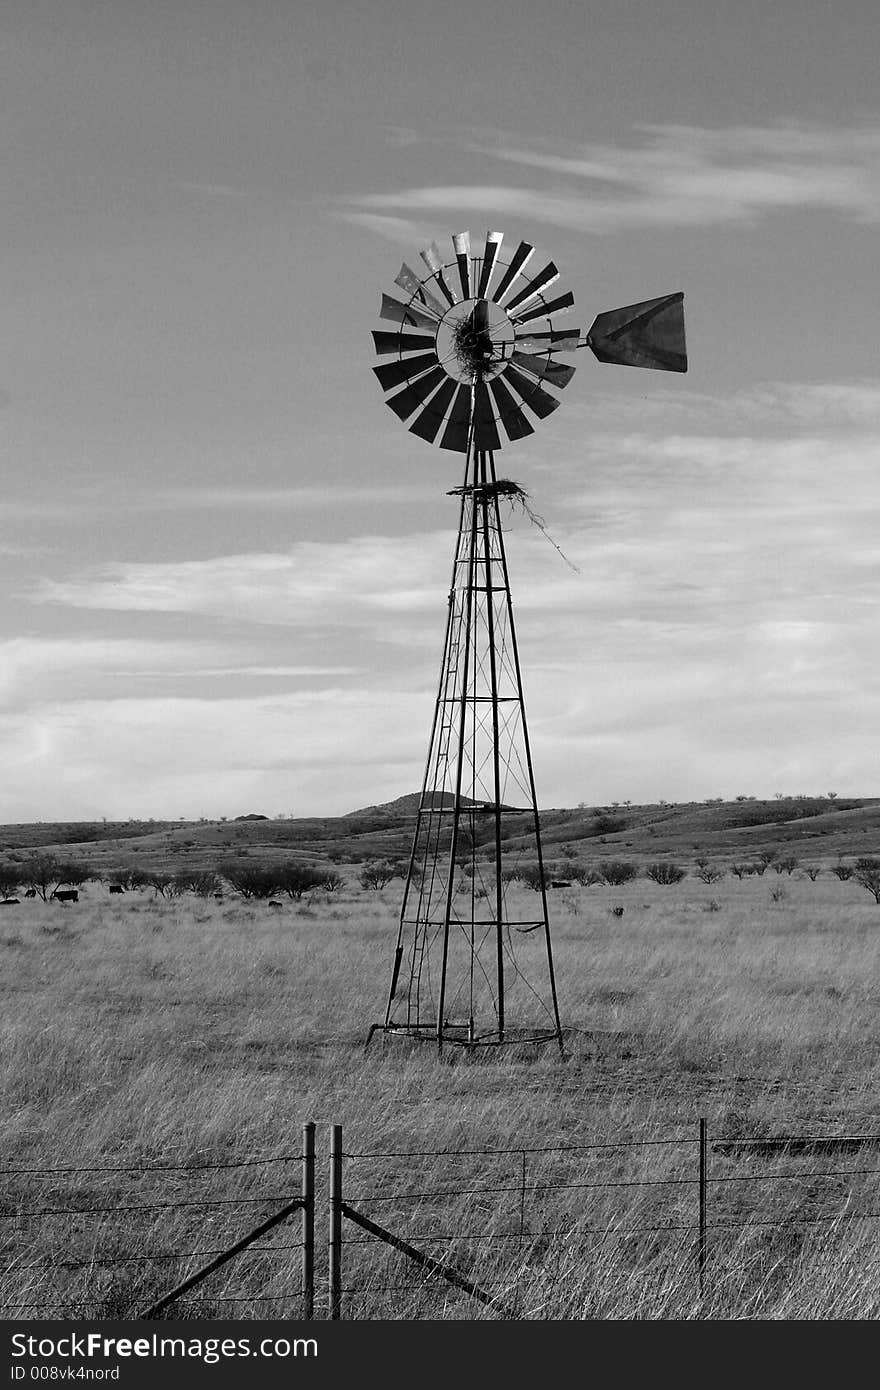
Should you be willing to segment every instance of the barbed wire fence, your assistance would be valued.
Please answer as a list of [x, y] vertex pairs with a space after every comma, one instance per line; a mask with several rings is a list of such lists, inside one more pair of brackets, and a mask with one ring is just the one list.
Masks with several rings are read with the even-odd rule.
[[[0, 1317], [154, 1318], [170, 1308], [173, 1317], [257, 1317], [310, 1319], [314, 1314], [315, 1194], [315, 1124], [303, 1125], [302, 1151], [234, 1160], [39, 1168], [10, 1167], [0, 1170], [7, 1193], [0, 1203], [0, 1237], [6, 1262], [0, 1286]], [[278, 1229], [299, 1212], [299, 1241]]]
[[[221, 1162], [2, 1170], [7, 1195], [0, 1205], [0, 1235], [7, 1264], [0, 1290], [0, 1317], [125, 1318], [270, 1318], [440, 1316], [482, 1309], [501, 1318], [577, 1316], [584, 1272], [612, 1258], [655, 1279], [665, 1270], [703, 1297], [725, 1270], [758, 1248], [780, 1262], [795, 1262], [803, 1232], [824, 1229], [839, 1235], [880, 1218], [879, 1165], [861, 1157], [880, 1147], [880, 1133], [842, 1136], [751, 1136], [710, 1140], [707, 1121], [688, 1133], [674, 1136], [509, 1147], [345, 1148], [339, 1124], [329, 1130], [326, 1246], [316, 1235], [315, 1124], [304, 1125], [302, 1151]], [[316, 1266], [326, 1258], [326, 1300], [316, 1296]], [[284, 1225], [299, 1215], [299, 1240], [292, 1240]]]

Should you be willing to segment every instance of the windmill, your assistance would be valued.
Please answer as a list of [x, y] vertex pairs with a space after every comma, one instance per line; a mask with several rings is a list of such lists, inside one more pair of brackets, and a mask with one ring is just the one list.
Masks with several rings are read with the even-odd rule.
[[[534, 246], [522, 240], [506, 260], [502, 232], [488, 231], [482, 253], [473, 255], [468, 231], [452, 235], [453, 257], [445, 260], [436, 243], [421, 252], [424, 271], [403, 265], [394, 283], [403, 294], [382, 296], [380, 317], [396, 327], [372, 333], [381, 363], [373, 369], [395, 414], [423, 441], [466, 456], [456, 542], [438, 690], [401, 912], [385, 1019], [369, 1029], [406, 1037], [476, 1047], [519, 1041], [563, 1043], [551, 945], [541, 834], [499, 501], [526, 495], [517, 485], [496, 475], [495, 458], [503, 443], [524, 439], [561, 404], [555, 393], [568, 385], [575, 371], [558, 356], [588, 346], [600, 362], [684, 372], [687, 367], [681, 292], [599, 314], [586, 336], [558, 322], [574, 305], [572, 292], [555, 292], [560, 275], [553, 261], [533, 273]], [[533, 895], [511, 885], [510, 869], [526, 845], [535, 856]]]

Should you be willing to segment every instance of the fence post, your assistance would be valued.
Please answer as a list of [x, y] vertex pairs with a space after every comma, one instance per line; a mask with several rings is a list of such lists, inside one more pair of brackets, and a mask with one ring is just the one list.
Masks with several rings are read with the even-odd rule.
[[330, 1145], [330, 1200], [329, 1223], [329, 1318], [338, 1321], [341, 1317], [341, 1270], [342, 1248], [342, 1126], [334, 1124], [331, 1128]]
[[302, 1204], [301, 1226], [303, 1247], [301, 1288], [302, 1296], [302, 1315], [304, 1320], [312, 1320], [314, 1316], [314, 1279], [315, 1255], [314, 1248], [315, 1212], [315, 1122], [308, 1122], [303, 1125]]
[[707, 1122], [705, 1118], [700, 1118], [699, 1125], [699, 1230], [698, 1250], [699, 1294], [702, 1299], [705, 1289], [705, 1271], [707, 1252], [706, 1208], [707, 1184]]

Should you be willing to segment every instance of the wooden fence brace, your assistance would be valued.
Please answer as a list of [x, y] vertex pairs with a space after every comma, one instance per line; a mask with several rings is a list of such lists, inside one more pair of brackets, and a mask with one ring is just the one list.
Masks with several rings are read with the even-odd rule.
[[315, 1212], [315, 1122], [307, 1122], [303, 1127], [302, 1194], [302, 1276], [301, 1281], [302, 1303], [302, 1316], [304, 1320], [312, 1320], [314, 1316], [314, 1275], [315, 1263], [314, 1252]]
[[338, 1321], [341, 1317], [341, 1279], [343, 1203], [342, 1198], [342, 1126], [334, 1123], [331, 1127], [330, 1144], [329, 1275], [329, 1318]]
[[707, 1121], [702, 1117], [699, 1122], [699, 1227], [698, 1250], [699, 1290], [700, 1298], [704, 1297], [705, 1287], [705, 1272], [707, 1253], [706, 1203], [707, 1191]]
[[499, 1300], [464, 1277], [451, 1267], [436, 1259], [423, 1253], [370, 1220], [344, 1202], [340, 1200], [340, 1214], [371, 1234], [388, 1244], [432, 1272], [441, 1276], [448, 1282], [484, 1304], [492, 1307], [508, 1319], [515, 1320], [518, 1316], [515, 1310], [503, 1304]]

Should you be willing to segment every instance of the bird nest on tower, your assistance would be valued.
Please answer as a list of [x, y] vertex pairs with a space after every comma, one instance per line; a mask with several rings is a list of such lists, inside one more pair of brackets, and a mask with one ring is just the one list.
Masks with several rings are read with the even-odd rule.
[[580, 573], [578, 567], [571, 562], [548, 531], [544, 519], [532, 507], [529, 493], [516, 482], [505, 478], [499, 478], [485, 484], [461, 486], [448, 491], [447, 495], [458, 496], [469, 494], [480, 500], [505, 499], [513, 509], [517, 509], [528, 518], [531, 524], [538, 528], [546, 538], [551, 543], [568, 566], [576, 573]]

